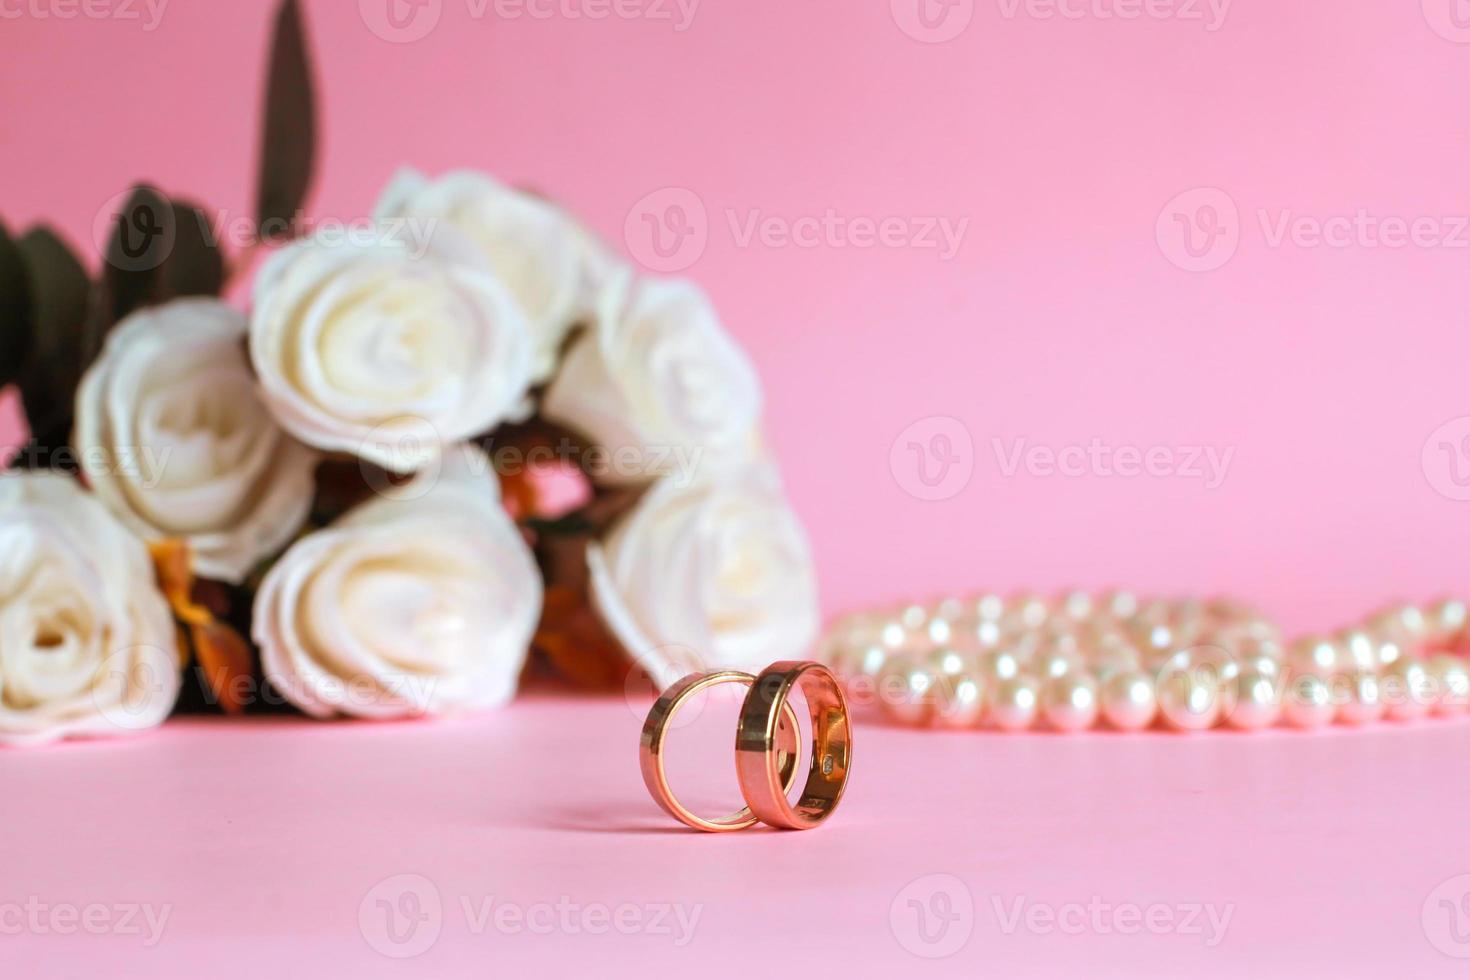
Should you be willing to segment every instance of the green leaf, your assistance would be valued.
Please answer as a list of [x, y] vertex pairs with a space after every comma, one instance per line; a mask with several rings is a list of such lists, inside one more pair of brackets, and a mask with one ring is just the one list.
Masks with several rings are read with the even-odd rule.
[[88, 364], [99, 353], [107, 334], [117, 322], [135, 310], [162, 298], [163, 267], [173, 253], [178, 236], [178, 225], [172, 207], [163, 195], [150, 186], [140, 185], [135, 188], [114, 217], [113, 228], [105, 250], [102, 274], [82, 349], [82, 364]]
[[216, 231], [204, 210], [196, 204], [175, 199], [171, 206], [176, 232], [174, 247], [164, 267], [164, 279], [160, 292], [168, 298], [184, 296], [218, 296], [223, 288], [225, 277], [224, 263]]
[[311, 185], [315, 156], [316, 109], [311, 67], [298, 0], [284, 0], [278, 8], [275, 22], [263, 122], [257, 196], [257, 219], [261, 228], [291, 222], [304, 203]]
[[38, 443], [49, 446], [59, 445], [66, 440], [70, 427], [74, 393], [84, 367], [82, 355], [83, 331], [87, 318], [92, 285], [86, 271], [68, 246], [49, 228], [40, 226], [30, 229], [17, 245], [24, 263], [33, 302], [34, 341], [26, 366], [18, 381], [30, 427]]
[[34, 332], [31, 295], [22, 255], [16, 244], [10, 237], [3, 223], [0, 223], [0, 388], [17, 379], [21, 374], [33, 342]]

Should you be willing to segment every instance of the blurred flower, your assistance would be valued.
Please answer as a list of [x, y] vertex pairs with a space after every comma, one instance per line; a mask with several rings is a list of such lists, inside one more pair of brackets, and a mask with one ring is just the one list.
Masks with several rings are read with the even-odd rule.
[[65, 737], [118, 735], [159, 725], [171, 711], [180, 687], [180, 662], [175, 627], [143, 543], [129, 531], [95, 498], [67, 476], [38, 472], [0, 475], [0, 690], [0, 744], [33, 744]]
[[816, 636], [819, 622], [817, 587], [808, 541], [798, 519], [785, 500], [773, 469], [755, 464], [732, 472], [718, 481], [683, 489], [668, 479], [653, 487], [613, 529], [603, 544], [588, 548], [592, 598], [598, 611], [630, 655], [655, 677], [669, 677], [668, 651], [693, 650], [703, 669], [737, 669], [757, 671], [773, 661], [803, 657]]
[[409, 243], [384, 236], [370, 242], [322, 239], [302, 241], [270, 257], [256, 280], [250, 328], [250, 353], [268, 404], [282, 425], [311, 446], [350, 453], [395, 472], [410, 472], [434, 460], [445, 447], [494, 427], [519, 408], [529, 387], [532, 350], [528, 325], [515, 300], [488, 270], [414, 255]]
[[757, 375], [749, 359], [723, 328], [706, 295], [692, 283], [681, 280], [634, 279], [621, 273], [603, 291], [591, 329], [572, 345], [562, 370], [546, 393], [542, 409], [546, 418], [584, 433], [606, 451], [611, 459], [593, 475], [602, 484], [630, 484], [674, 473], [685, 486], [707, 465], [716, 469], [749, 460], [758, 451], [762, 393]]
[[103, 351], [85, 375], [77, 394], [74, 442], [86, 481], [126, 526], [146, 540], [182, 539], [192, 554], [195, 573], [238, 585], [258, 562], [280, 550], [306, 520], [311, 504], [316, 454], [284, 434], [260, 399], [243, 347], [246, 330], [244, 317], [222, 302], [210, 299], [184, 299], [134, 313], [113, 330]]
[[499, 706], [513, 696], [541, 608], [542, 582], [530, 550], [500, 504], [495, 476], [484, 452], [462, 445], [444, 454], [440, 466], [383, 497], [359, 506], [330, 527], [300, 539], [268, 573], [255, 599], [253, 631], [267, 679], [286, 698], [312, 716], [349, 715], [374, 718], [451, 714]]
[[617, 262], [608, 250], [561, 208], [536, 196], [503, 185], [487, 175], [472, 171], [453, 171], [432, 181], [416, 170], [403, 169], [388, 184], [375, 212], [379, 222], [410, 219], [427, 234], [440, 256], [465, 258], [473, 264], [487, 263], [498, 279], [507, 287], [527, 316], [533, 340], [533, 381], [540, 382], [554, 374], [561, 346], [571, 328], [590, 312], [590, 298]]

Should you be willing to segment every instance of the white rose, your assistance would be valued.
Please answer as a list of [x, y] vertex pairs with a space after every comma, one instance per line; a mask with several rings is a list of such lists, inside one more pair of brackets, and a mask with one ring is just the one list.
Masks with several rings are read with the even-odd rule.
[[392, 471], [409, 472], [433, 460], [445, 447], [493, 428], [521, 405], [530, 383], [531, 344], [525, 317], [504, 287], [488, 271], [416, 254], [407, 243], [383, 237], [367, 241], [303, 240], [272, 256], [256, 280], [250, 327], [250, 353], [268, 404], [282, 425], [307, 444], [326, 450], [349, 452]]
[[307, 518], [313, 495], [316, 454], [283, 433], [261, 400], [245, 355], [245, 318], [222, 301], [206, 299], [184, 299], [135, 313], [114, 328], [98, 360], [88, 370], [77, 392], [74, 442], [83, 472], [94, 491], [133, 532], [146, 540], [173, 538], [187, 540], [199, 575], [239, 584], [256, 564], [281, 549]]
[[144, 544], [120, 524], [101, 502], [68, 477], [49, 473], [13, 473], [0, 476], [0, 677], [0, 744], [34, 744], [67, 737], [115, 735], [157, 726], [168, 716], [179, 692], [181, 673], [175, 626]]
[[453, 714], [499, 706], [513, 696], [541, 610], [541, 576], [528, 546], [499, 503], [497, 482], [487, 456], [464, 445], [445, 454], [437, 471], [426, 472], [388, 496], [361, 505], [327, 529], [308, 535], [293, 545], [267, 575], [255, 599], [253, 630], [267, 678], [284, 697], [315, 718], [342, 715], [376, 718]]
[[656, 677], [668, 682], [691, 669], [735, 669], [757, 672], [775, 660], [804, 658], [815, 638], [819, 623], [817, 587], [812, 558], [803, 528], [785, 500], [773, 470], [754, 465], [730, 474], [726, 479], [683, 489], [670, 479], [657, 484], [613, 530], [604, 543], [588, 548], [593, 601], [600, 615], [628, 652]]
[[[385, 190], [374, 216], [390, 228], [395, 221], [414, 225], [399, 232], [431, 240], [441, 254], [462, 255], [461, 246], [473, 251], [472, 261], [487, 261], [497, 277], [505, 284], [527, 315], [533, 338], [533, 379], [542, 382], [554, 373], [560, 348], [569, 330], [587, 314], [597, 286], [617, 262], [603, 245], [562, 209], [538, 197], [500, 184], [489, 176], [471, 171], [454, 171], [432, 181], [416, 170], [406, 169], [396, 175]], [[454, 231], [455, 236], [444, 236], [440, 222]]]
[[724, 330], [706, 295], [693, 283], [681, 280], [632, 279], [620, 274], [604, 289], [592, 327], [570, 350], [561, 372], [547, 391], [541, 411], [547, 418], [582, 432], [608, 452], [607, 465], [592, 475], [603, 484], [629, 484], [672, 473], [688, 478], [707, 463], [716, 468], [750, 460], [757, 449], [762, 397], [758, 376], [747, 356]]

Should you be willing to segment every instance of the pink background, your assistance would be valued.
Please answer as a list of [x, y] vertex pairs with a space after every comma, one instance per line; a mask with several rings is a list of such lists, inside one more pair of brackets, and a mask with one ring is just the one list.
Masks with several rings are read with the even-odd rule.
[[[315, 216], [359, 218], [397, 166], [478, 167], [549, 192], [621, 246], [637, 202], [671, 187], [691, 190], [705, 210], [708, 245], [690, 268], [761, 367], [772, 439], [815, 545], [828, 610], [969, 586], [1232, 592], [1258, 602], [1292, 629], [1336, 625], [1388, 599], [1466, 591], [1470, 504], [1462, 501], [1435, 431], [1470, 414], [1466, 288], [1470, 203], [1470, 48], [1449, 24], [1450, 3], [1235, 0], [1217, 31], [1196, 20], [1101, 17], [1113, 0], [1071, 0], [1079, 20], [992, 0], [956, 7], [969, 26], [943, 45], [915, 40], [909, 0], [704, 0], [685, 32], [659, 19], [472, 18], [465, 0], [443, 0], [438, 27], [411, 44], [375, 37], [355, 2], [306, 3], [325, 107]], [[349, 951], [386, 975], [402, 964], [372, 958], [354, 924], [356, 898], [383, 875], [419, 869], [444, 890], [656, 899], [695, 893], [727, 916], [700, 946], [657, 962], [695, 974], [727, 972], [735, 955], [780, 940], [808, 967], [840, 948], [858, 966], [914, 966], [886, 930], [888, 900], [909, 880], [937, 870], [964, 875], [977, 895], [1240, 902], [1236, 930], [1216, 954], [1119, 939], [975, 941], [947, 967], [1127, 973], [1126, 966], [1276, 974], [1330, 959], [1346, 976], [1453, 969], [1421, 933], [1418, 905], [1439, 881], [1470, 870], [1452, 761], [1465, 758], [1463, 729], [1251, 739], [942, 738], [874, 729], [845, 818], [817, 834], [728, 840], [572, 831], [544, 820], [569, 808], [650, 810], [630, 765], [635, 720], [619, 705], [529, 704], [478, 723], [397, 731], [272, 725], [251, 741], [200, 722], [130, 745], [5, 755], [0, 893], [164, 897], [180, 905], [173, 942], [137, 960], [137, 976], [202, 963], [211, 937], [259, 933], [261, 961], [327, 967]], [[0, 184], [11, 229], [44, 218], [87, 249], [96, 212], [137, 177], [239, 216], [249, 214], [268, 3], [170, 2], [153, 32], [138, 21], [38, 18], [30, 0], [22, 17], [0, 21]], [[991, 440], [1061, 446], [1104, 444], [1234, 449], [1223, 485], [1176, 477], [1005, 476]], [[969, 220], [960, 252], [948, 262], [927, 248], [741, 247], [726, 215]], [[1412, 221], [1428, 217], [1461, 247], [1272, 246], [1269, 224], [1283, 213], [1318, 220], [1360, 212]], [[1171, 199], [1212, 187], [1238, 208], [1238, 251], [1215, 271], [1187, 272], [1157, 228], [1218, 194]], [[959, 421], [944, 431], [971, 480], [945, 501], [921, 500], [903, 431], [936, 416]], [[523, 971], [553, 944], [490, 948], [450, 937], [431, 953], [443, 968]], [[623, 972], [648, 950], [563, 938], [562, 947], [600, 971]], [[574, 744], [561, 726], [573, 710], [625, 738]], [[554, 775], [530, 764], [550, 751], [568, 770]], [[0, 955], [50, 946], [0, 938]], [[792, 921], [832, 927], [796, 936]]]

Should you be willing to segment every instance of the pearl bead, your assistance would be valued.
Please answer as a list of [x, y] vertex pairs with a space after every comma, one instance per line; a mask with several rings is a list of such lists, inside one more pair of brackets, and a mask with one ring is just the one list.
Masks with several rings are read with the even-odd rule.
[[1213, 727], [1221, 716], [1223, 707], [1220, 687], [1213, 677], [1206, 678], [1193, 671], [1165, 671], [1158, 680], [1157, 695], [1161, 713], [1171, 726], [1184, 731], [1199, 731]]
[[929, 644], [933, 646], [944, 646], [950, 643], [954, 637], [955, 632], [952, 624], [948, 619], [936, 618], [928, 621], [924, 634]]
[[1044, 680], [1059, 677], [1080, 670], [1083, 666], [1083, 660], [1080, 654], [1063, 646], [1053, 646], [1043, 650], [1033, 662], [1035, 672]]
[[1100, 610], [1116, 619], [1125, 620], [1137, 614], [1139, 607], [1139, 600], [1135, 594], [1127, 591], [1109, 591], [1098, 598], [1098, 606]]
[[1389, 717], [1398, 720], [1409, 720], [1423, 717], [1431, 710], [1435, 701], [1436, 688], [1434, 680], [1421, 662], [1407, 658], [1403, 658], [1385, 669], [1382, 680], [1383, 695]]
[[1050, 606], [1045, 599], [1032, 593], [1021, 593], [1012, 597], [1007, 604], [1013, 629], [1036, 630], [1043, 626], [1051, 616]]
[[927, 722], [932, 714], [936, 677], [927, 667], [915, 662], [910, 657], [899, 655], [886, 660], [880, 675], [879, 688], [880, 703], [887, 715], [895, 720], [906, 724], [921, 725]]
[[879, 633], [879, 641], [882, 646], [893, 651], [905, 649], [912, 645], [912, 634], [901, 622], [891, 621], [883, 624]]
[[985, 708], [984, 688], [981, 679], [971, 674], [946, 675], [939, 682], [936, 693], [934, 719], [937, 725], [948, 728], [970, 728], [978, 726], [982, 720]]
[[1380, 664], [1379, 657], [1379, 641], [1374, 635], [1364, 629], [1350, 629], [1339, 632], [1334, 639], [1334, 646], [1341, 652], [1344, 669], [1352, 671], [1372, 671], [1377, 669]]
[[1212, 648], [1199, 648], [1177, 652], [1160, 667], [1156, 684], [1160, 709], [1165, 718], [1173, 727], [1188, 731], [1204, 730], [1214, 726], [1228, 711], [1228, 702], [1233, 687], [1225, 678], [1231, 661], [1226, 653]]
[[1101, 679], [1116, 673], [1138, 672], [1142, 664], [1142, 657], [1139, 651], [1125, 638], [1118, 634], [1110, 634], [1099, 641], [1091, 658], [1092, 667]]
[[971, 607], [977, 619], [983, 621], [999, 622], [1005, 616], [1005, 600], [997, 594], [985, 594], [972, 600]]
[[1317, 676], [1310, 674], [1299, 674], [1289, 680], [1283, 705], [1283, 713], [1289, 723], [1298, 728], [1310, 729], [1324, 726], [1331, 722], [1336, 712], [1328, 685]]
[[1430, 675], [1435, 679], [1438, 697], [1435, 706], [1435, 713], [1443, 715], [1453, 715], [1462, 713], [1470, 702], [1470, 674], [1463, 659], [1449, 655], [1439, 655], [1429, 661], [1428, 668]]
[[1236, 696], [1227, 720], [1232, 727], [1244, 730], [1258, 730], [1273, 726], [1282, 714], [1281, 684], [1279, 670], [1273, 673], [1266, 673], [1248, 668], [1241, 671], [1235, 679]]
[[1071, 591], [1063, 594], [1057, 601], [1057, 605], [1062, 614], [1073, 621], [1080, 622], [1085, 621], [1094, 614], [1094, 603], [1091, 595], [1083, 591]]
[[1463, 601], [1446, 598], [1438, 601], [1429, 608], [1426, 614], [1429, 632], [1441, 638], [1450, 636], [1464, 630], [1470, 623], [1470, 610]]
[[1029, 675], [1024, 674], [1000, 680], [994, 685], [989, 717], [999, 729], [1009, 731], [1020, 731], [1030, 728], [1037, 717], [1039, 706], [1039, 684]]
[[1344, 669], [1344, 655], [1340, 648], [1329, 639], [1321, 636], [1308, 636], [1295, 641], [1288, 650], [1287, 663], [1295, 670], [1322, 678], [1329, 678]]
[[1347, 724], [1358, 725], [1378, 720], [1385, 714], [1387, 706], [1383, 700], [1379, 678], [1374, 672], [1356, 672], [1342, 678], [1341, 690], [1334, 699], [1338, 702], [1337, 719]]
[[1097, 681], [1087, 672], [1081, 671], [1054, 677], [1045, 683], [1042, 693], [1042, 711], [1048, 723], [1057, 730], [1067, 732], [1081, 731], [1090, 728], [1096, 722], [1099, 712], [1099, 694]]
[[936, 675], [943, 676], [955, 676], [974, 670], [974, 664], [971, 657], [960, 651], [952, 648], [941, 648], [931, 653], [927, 659], [927, 663]]
[[963, 599], [951, 596], [942, 598], [932, 603], [928, 610], [929, 618], [951, 622], [957, 622], [966, 618], [968, 613], [967, 604]]
[[898, 620], [905, 629], [915, 632], [923, 630], [929, 619], [929, 610], [922, 604], [910, 604], [902, 609], [898, 616]]
[[835, 673], [844, 678], [850, 678], [862, 676], [877, 676], [891, 653], [883, 647], [875, 644], [856, 648], [840, 649], [831, 654], [827, 661]]
[[1146, 674], [1136, 669], [1122, 669], [1111, 673], [1105, 677], [1100, 697], [1102, 716], [1115, 728], [1126, 731], [1136, 731], [1148, 727], [1157, 715], [1158, 704], [1153, 680]]
[[993, 649], [1000, 646], [1005, 635], [1000, 623], [996, 620], [982, 619], [974, 624], [969, 636], [980, 649], [985, 650]]
[[1008, 649], [986, 651], [980, 658], [980, 670], [988, 677], [1000, 680], [1009, 680], [1018, 677], [1026, 668], [1030, 659], [1017, 651]]

